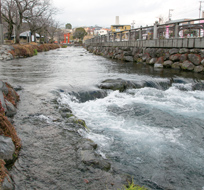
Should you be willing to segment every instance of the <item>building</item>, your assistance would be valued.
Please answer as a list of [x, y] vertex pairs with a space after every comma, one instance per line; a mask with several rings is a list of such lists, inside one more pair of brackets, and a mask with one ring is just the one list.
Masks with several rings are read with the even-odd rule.
[[114, 32], [118, 32], [122, 31], [129, 30], [131, 29], [131, 25], [111, 25], [111, 31]]
[[116, 16], [116, 20], [115, 25], [111, 25], [111, 31], [114, 32], [118, 32], [122, 31], [129, 30], [131, 29], [131, 25], [120, 25], [119, 22], [119, 16]]

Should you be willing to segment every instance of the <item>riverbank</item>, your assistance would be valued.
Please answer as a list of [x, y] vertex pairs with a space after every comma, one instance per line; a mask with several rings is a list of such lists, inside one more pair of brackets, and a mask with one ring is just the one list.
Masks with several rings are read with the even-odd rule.
[[127, 62], [145, 63], [152, 66], [156, 68], [169, 68], [179, 70], [196, 72], [197, 73], [203, 73], [204, 71], [204, 50], [202, 49], [193, 49], [181, 48], [183, 49], [175, 48], [156, 48], [124, 47], [109, 47], [85, 45], [85, 47], [88, 51], [97, 55], [101, 55], [105, 57], [120, 60]]
[[51, 50], [56, 49], [61, 47], [57, 44], [38, 44], [34, 43], [32, 44], [22, 44], [8, 45], [4, 45], [0, 46], [0, 61], [6, 61], [11, 60], [16, 58], [20, 58], [31, 57], [35, 55], [37, 55], [38, 52], [42, 52]]
[[12, 189], [13, 185], [11, 182], [10, 176], [8, 171], [7, 168], [14, 164], [14, 163], [18, 157], [20, 149], [21, 149], [21, 141], [16, 132], [16, 130], [13, 124], [13, 120], [12, 119], [13, 117], [16, 113], [16, 109], [17, 103], [19, 100], [19, 96], [12, 86], [10, 84], [0, 81], [0, 187], [3, 189]]

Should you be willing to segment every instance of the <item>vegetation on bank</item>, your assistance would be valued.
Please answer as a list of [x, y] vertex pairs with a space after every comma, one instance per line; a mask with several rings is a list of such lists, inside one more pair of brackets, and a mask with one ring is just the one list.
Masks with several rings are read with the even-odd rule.
[[60, 47], [58, 44], [42, 44], [33, 43], [29, 44], [21, 44], [13, 45], [13, 50], [12, 50], [8, 52], [12, 54], [14, 58], [25, 57], [30, 57], [36, 55], [37, 55], [38, 52], [42, 52], [51, 50], [56, 49]]
[[[15, 148], [15, 152], [13, 156], [13, 162], [17, 159], [20, 150], [22, 145], [21, 146], [21, 142], [20, 138], [17, 135], [16, 131], [14, 127], [7, 117], [5, 113], [5, 111], [0, 100], [0, 135], [2, 135], [6, 137], [10, 137], [12, 140], [14, 144]], [[10, 84], [6, 83], [5, 84], [8, 90], [4, 91], [3, 90], [4, 99], [13, 104], [14, 107], [16, 107], [16, 105], [19, 100], [19, 96]], [[0, 182], [1, 184], [4, 180], [4, 179], [8, 174], [8, 173], [6, 166], [5, 168], [6, 164], [10, 164], [12, 163], [6, 163], [5, 160], [1, 159], [0, 160]]]

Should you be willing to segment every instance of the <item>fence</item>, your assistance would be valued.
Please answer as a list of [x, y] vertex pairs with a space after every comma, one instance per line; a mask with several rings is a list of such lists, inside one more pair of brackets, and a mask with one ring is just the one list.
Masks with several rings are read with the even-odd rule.
[[165, 24], [159, 24], [157, 22], [152, 26], [141, 27], [133, 29], [116, 32], [110, 32], [106, 35], [96, 36], [92, 38], [85, 41], [85, 44], [99, 44], [103, 43], [104, 46], [128, 46], [151, 47], [175, 47], [198, 48], [204, 48], [204, 21], [202, 17], [201, 19], [183, 20], [175, 22], [171, 21]]

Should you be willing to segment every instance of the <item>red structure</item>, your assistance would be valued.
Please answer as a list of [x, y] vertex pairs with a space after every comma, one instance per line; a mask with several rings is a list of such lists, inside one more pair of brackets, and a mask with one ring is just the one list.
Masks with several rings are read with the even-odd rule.
[[70, 43], [70, 33], [66, 33], [65, 35], [64, 33], [64, 39], [63, 43], [66, 44]]

